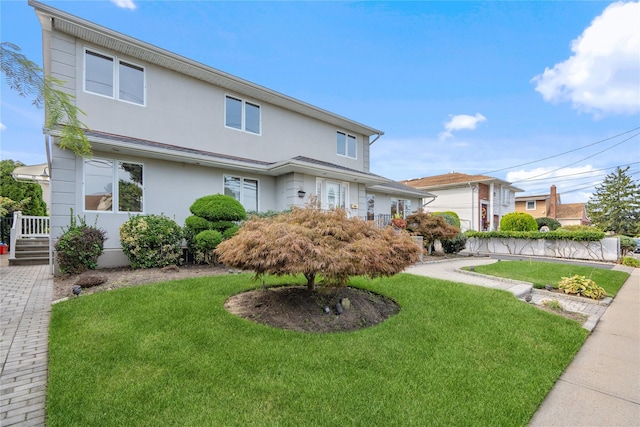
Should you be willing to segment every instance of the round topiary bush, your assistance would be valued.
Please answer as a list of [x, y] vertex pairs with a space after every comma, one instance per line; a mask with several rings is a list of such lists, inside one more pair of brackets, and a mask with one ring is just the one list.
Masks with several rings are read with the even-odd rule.
[[133, 268], [142, 268], [161, 267], [179, 263], [182, 252], [182, 246], [183, 230], [175, 221], [163, 215], [139, 215], [132, 217], [120, 227], [120, 238], [123, 250]]
[[209, 221], [204, 218], [197, 216], [193, 215], [185, 218], [185, 227], [191, 231], [196, 235], [202, 231], [206, 230], [211, 229], [211, 225], [210, 221]]
[[242, 204], [232, 197], [220, 194], [216, 194], [199, 198], [191, 205], [190, 210], [192, 214], [210, 221], [240, 221], [246, 219], [246, 212]]
[[536, 220], [529, 214], [522, 212], [512, 212], [503, 216], [500, 222], [500, 231], [538, 231], [538, 226]]
[[[453, 225], [459, 228], [461, 228], [461, 224], [460, 219], [457, 213], [452, 211], [444, 211], [442, 212], [434, 212], [433, 215], [442, 216], [444, 217], [448, 224]], [[452, 221], [446, 217], [453, 218], [453, 221]]]
[[546, 226], [548, 227], [550, 231], [558, 230], [561, 226], [560, 222], [552, 218], [544, 217], [542, 218], [537, 218], [535, 219], [538, 226], [538, 231], [542, 226]]
[[96, 269], [98, 257], [102, 254], [106, 237], [105, 231], [91, 226], [87, 226], [82, 219], [78, 226], [73, 220], [70, 228], [63, 233], [55, 244], [56, 257], [60, 270], [64, 273], [78, 274], [90, 269]]

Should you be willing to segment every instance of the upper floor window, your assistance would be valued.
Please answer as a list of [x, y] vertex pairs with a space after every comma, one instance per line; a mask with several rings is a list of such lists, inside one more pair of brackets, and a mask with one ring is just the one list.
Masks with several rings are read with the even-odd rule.
[[84, 161], [84, 211], [126, 212], [143, 212], [143, 197], [144, 193], [143, 180], [143, 164], [104, 159], [92, 158]]
[[536, 210], [536, 201], [527, 201], [526, 204], [526, 210]]
[[226, 96], [225, 101], [225, 125], [228, 127], [256, 134], [261, 134], [261, 121], [260, 106], [241, 99], [229, 96]]
[[337, 154], [355, 159], [356, 157], [357, 137], [338, 131], [337, 134]]
[[502, 187], [502, 204], [505, 205], [509, 205], [511, 200], [511, 192], [509, 188]]
[[224, 176], [224, 194], [233, 197], [242, 204], [246, 211], [252, 211], [257, 212], [259, 208], [258, 180], [231, 176]]
[[85, 91], [141, 105], [145, 105], [145, 72], [143, 67], [131, 63], [118, 58], [106, 55], [89, 50], [85, 50], [85, 69], [84, 84]]

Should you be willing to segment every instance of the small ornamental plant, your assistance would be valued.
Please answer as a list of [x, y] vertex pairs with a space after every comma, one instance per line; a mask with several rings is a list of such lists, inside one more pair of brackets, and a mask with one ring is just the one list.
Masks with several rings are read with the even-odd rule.
[[402, 229], [406, 228], [407, 223], [404, 218], [400, 215], [399, 214], [395, 214], [391, 220], [391, 225], [395, 226], [397, 228]]
[[558, 288], [568, 294], [573, 294], [587, 297], [598, 300], [604, 298], [606, 295], [606, 291], [592, 280], [584, 276], [579, 275], [575, 275], [571, 277], [562, 277], [562, 280], [558, 283]]
[[106, 238], [106, 232], [98, 227], [87, 225], [84, 218], [79, 216], [77, 221], [73, 215], [73, 211], [71, 211], [71, 219], [69, 228], [65, 230], [58, 240], [55, 245], [56, 257], [60, 270], [64, 273], [79, 274], [89, 269], [96, 269], [98, 265], [97, 261], [99, 256], [103, 253], [104, 245]]

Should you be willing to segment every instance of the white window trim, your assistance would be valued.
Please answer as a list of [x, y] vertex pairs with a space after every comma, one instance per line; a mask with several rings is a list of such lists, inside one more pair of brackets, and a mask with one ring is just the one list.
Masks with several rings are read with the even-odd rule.
[[[343, 157], [354, 160], [357, 160], [358, 156], [358, 137], [346, 131], [345, 131], [338, 129], [336, 131], [336, 138], [338, 133], [340, 133], [344, 134], [346, 139], [345, 142], [345, 154], [341, 154], [337, 152], [337, 139], [336, 142], [336, 154], [341, 157]], [[348, 145], [349, 137], [353, 137], [355, 140], [355, 154], [353, 157], [348, 155]]]
[[[224, 100], [223, 110], [224, 108], [224, 122], [225, 128], [246, 133], [253, 135], [262, 136], [262, 105], [258, 102], [247, 100], [245, 98], [231, 94], [226, 93], [223, 102]], [[227, 125], [227, 113], [226, 102], [227, 98], [231, 98], [237, 100], [241, 102], [241, 127], [240, 129], [233, 127]], [[246, 130], [246, 104], [249, 104], [258, 107], [260, 112], [259, 125], [259, 132], [257, 133], [250, 131]]]
[[242, 202], [244, 198], [244, 179], [252, 180], [257, 182], [257, 189], [256, 187], [257, 195], [257, 212], [260, 212], [261, 206], [261, 180], [258, 178], [237, 175], [231, 174], [223, 174], [222, 180], [223, 194], [225, 190], [225, 178], [228, 177], [240, 179], [240, 200], [237, 200], [244, 206]]
[[[533, 201], [526, 201], [525, 204], [526, 210], [531, 211], [535, 211], [537, 207], [536, 206], [536, 202], [535, 200]], [[529, 208], [529, 203], [533, 203], [533, 208]]]
[[[144, 107], [146, 107], [147, 81], [147, 74], [146, 67], [142, 65], [129, 60], [88, 47], [84, 47], [83, 52], [83, 91], [89, 94], [115, 100], [129, 104]], [[91, 91], [86, 88], [87, 73], [86, 62], [87, 52], [91, 52], [112, 59], [113, 75], [112, 88], [113, 86], [113, 96], [110, 96]], [[138, 103], [122, 99], [119, 98], [119, 69], [120, 61], [130, 65], [141, 68], [143, 73], [143, 103]]]
[[316, 177], [316, 197], [317, 195], [317, 188], [319, 183], [322, 187], [322, 192], [321, 197], [319, 201], [321, 209], [328, 209], [326, 184], [329, 182], [339, 184], [341, 191], [344, 191], [344, 207], [341, 209], [349, 210], [350, 206], [350, 191], [349, 182], [342, 181]]
[[[145, 214], [146, 202], [146, 189], [145, 185], [146, 181], [145, 172], [146, 168], [144, 163], [137, 161], [132, 161], [119, 159], [98, 157], [92, 157], [88, 158], [82, 159], [82, 190], [83, 194], [82, 201], [82, 208], [83, 212], [97, 213], [112, 214], [141, 215]], [[112, 162], [112, 210], [87, 210], [85, 205], [86, 203], [86, 161], [99, 160]], [[119, 205], [119, 190], [117, 172], [117, 167], [118, 163], [129, 163], [142, 166], [142, 211], [121, 211], [118, 209]]]

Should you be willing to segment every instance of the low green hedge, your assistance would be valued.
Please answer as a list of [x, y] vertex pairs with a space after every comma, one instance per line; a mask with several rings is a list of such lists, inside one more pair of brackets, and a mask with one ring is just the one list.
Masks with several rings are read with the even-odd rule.
[[482, 232], [469, 230], [464, 234], [469, 238], [473, 237], [482, 238], [508, 238], [531, 239], [561, 240], [582, 241], [597, 241], [602, 240], [606, 236], [604, 232], [596, 230], [570, 232], [557, 230], [559, 231], [542, 232], [536, 231], [498, 231]]

